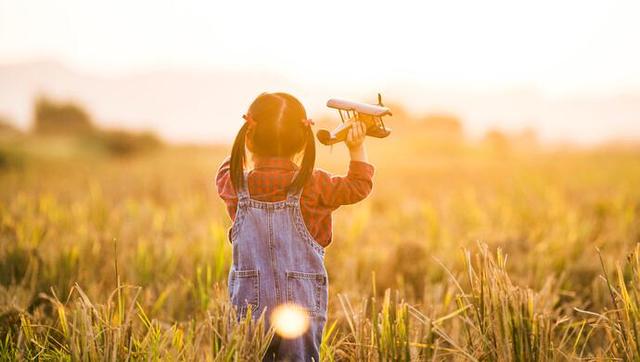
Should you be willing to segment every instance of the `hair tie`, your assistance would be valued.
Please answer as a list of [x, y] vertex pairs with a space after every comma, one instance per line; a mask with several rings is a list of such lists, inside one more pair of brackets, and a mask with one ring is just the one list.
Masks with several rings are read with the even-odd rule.
[[256, 121], [249, 115], [246, 115], [246, 114], [241, 117], [245, 120], [249, 127], [252, 127], [256, 125]]
[[312, 119], [302, 119], [301, 122], [306, 126], [310, 127], [316, 124], [314, 122]]

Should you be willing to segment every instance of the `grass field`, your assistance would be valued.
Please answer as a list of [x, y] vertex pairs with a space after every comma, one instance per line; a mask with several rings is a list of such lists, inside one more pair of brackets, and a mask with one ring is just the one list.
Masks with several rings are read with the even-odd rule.
[[[637, 149], [559, 150], [520, 152], [471, 146], [440, 150], [408, 137], [370, 143], [370, 158], [376, 166], [373, 194], [360, 205], [341, 208], [335, 215], [334, 240], [327, 250], [326, 261], [330, 282], [330, 311], [322, 353], [323, 360], [480, 360], [485, 361], [640, 360], [640, 227], [640, 153]], [[190, 360], [237, 361], [257, 359], [271, 335], [249, 321], [236, 322], [225, 295], [231, 248], [225, 236], [230, 223], [213, 183], [216, 168], [227, 153], [227, 148], [170, 147], [138, 157], [115, 158], [77, 152], [65, 142], [41, 141], [3, 147], [12, 151], [0, 172], [0, 360]], [[320, 149], [318, 166], [337, 172], [346, 171], [345, 150], [337, 147]]]

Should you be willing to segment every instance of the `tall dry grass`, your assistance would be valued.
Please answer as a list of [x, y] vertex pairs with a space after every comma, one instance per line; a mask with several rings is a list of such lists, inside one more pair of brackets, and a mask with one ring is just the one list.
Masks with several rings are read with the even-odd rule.
[[[325, 361], [406, 360], [638, 360], [638, 242], [640, 238], [640, 159], [636, 151], [574, 151], [500, 155], [487, 154], [478, 149], [416, 157], [419, 142], [374, 143], [370, 155], [377, 165], [374, 194], [362, 204], [336, 212], [334, 244], [327, 249], [326, 263], [330, 276], [330, 309], [320, 357]], [[97, 158], [93, 155], [45, 154], [27, 146], [21, 152], [27, 161], [23, 165], [0, 170], [0, 360], [254, 360], [262, 356], [271, 337], [262, 322], [237, 321], [226, 297], [226, 278], [231, 256], [226, 234], [229, 221], [215, 193], [213, 178], [217, 164], [224, 156], [225, 149], [170, 148], [136, 158]], [[341, 151], [320, 150], [320, 164], [332, 171], [340, 171], [345, 163]]]

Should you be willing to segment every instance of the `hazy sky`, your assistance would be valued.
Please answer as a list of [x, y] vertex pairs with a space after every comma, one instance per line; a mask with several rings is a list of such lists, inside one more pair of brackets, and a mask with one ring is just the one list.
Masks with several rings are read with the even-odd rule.
[[354, 88], [365, 89], [381, 82], [410, 82], [468, 90], [531, 87], [551, 95], [571, 93], [605, 94], [640, 89], [640, 1], [537, 0], [533, 1], [390, 1], [386, 2], [326, 0], [312, 3], [305, 1], [199, 1], [119, 0], [99, 1], [77, 0], [0, 0], [0, 63], [43, 58], [54, 58], [81, 69], [106, 74], [172, 67], [204, 69], [223, 68], [267, 70], [304, 82], [327, 84], [348, 84]]

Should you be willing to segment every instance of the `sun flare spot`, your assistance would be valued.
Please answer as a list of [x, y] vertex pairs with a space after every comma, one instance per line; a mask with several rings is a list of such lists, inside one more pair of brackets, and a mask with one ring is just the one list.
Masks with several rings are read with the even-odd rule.
[[305, 309], [297, 305], [289, 303], [279, 305], [279, 306], [274, 309], [271, 315], [271, 323], [276, 333], [283, 338], [290, 339], [301, 336], [309, 327], [309, 317]]

